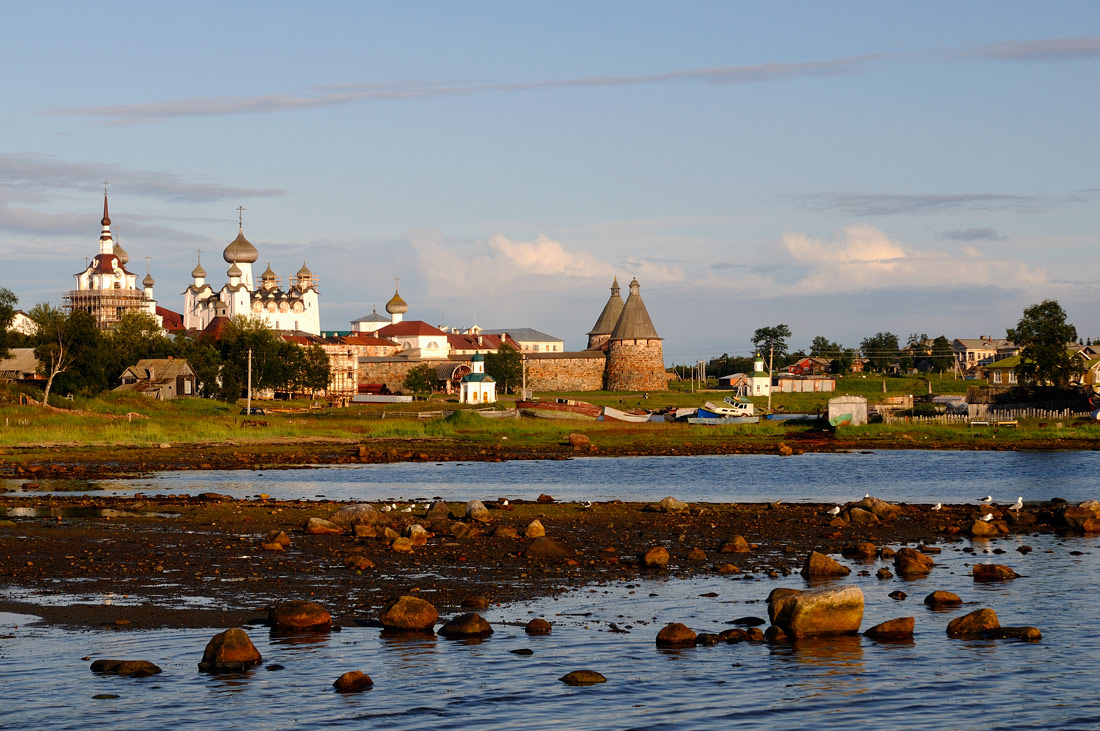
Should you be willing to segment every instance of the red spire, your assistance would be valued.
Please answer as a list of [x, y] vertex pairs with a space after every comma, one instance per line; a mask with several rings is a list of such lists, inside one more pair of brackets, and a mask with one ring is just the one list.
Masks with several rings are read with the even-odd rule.
[[102, 226], [109, 226], [111, 222], [110, 221], [108, 213], [108, 207], [107, 196], [105, 192], [104, 201], [104, 207], [103, 218], [101, 222]]

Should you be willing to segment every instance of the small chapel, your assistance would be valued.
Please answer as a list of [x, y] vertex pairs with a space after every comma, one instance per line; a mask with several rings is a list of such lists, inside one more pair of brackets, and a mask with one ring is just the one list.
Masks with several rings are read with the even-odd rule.
[[259, 260], [259, 250], [243, 235], [243, 219], [239, 218], [239, 235], [223, 250], [223, 259], [229, 266], [226, 273], [227, 282], [216, 291], [206, 280], [207, 274], [200, 260], [191, 274], [193, 280], [184, 293], [184, 328], [203, 330], [216, 318], [242, 316], [257, 319], [272, 330], [295, 331], [320, 336], [319, 297], [316, 279], [304, 262], [296, 275], [290, 278], [285, 288], [282, 280], [268, 264], [257, 283], [253, 274], [253, 264]]

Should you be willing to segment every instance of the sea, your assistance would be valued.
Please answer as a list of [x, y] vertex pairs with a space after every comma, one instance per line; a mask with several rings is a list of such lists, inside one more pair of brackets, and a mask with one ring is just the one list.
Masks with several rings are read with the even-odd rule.
[[[196, 665], [215, 630], [69, 630], [36, 623], [33, 615], [0, 614], [0, 729], [197, 728], [284, 729], [342, 727], [413, 729], [778, 729], [801, 728], [930, 729], [1094, 729], [1100, 727], [1100, 701], [1091, 672], [1100, 664], [1100, 537], [1039, 534], [945, 543], [930, 576], [912, 580], [874, 578], [880, 563], [852, 564], [853, 573], [836, 584], [859, 586], [865, 597], [863, 628], [897, 617], [915, 617], [913, 641], [889, 644], [855, 636], [775, 646], [748, 643], [670, 650], [655, 647], [656, 632], [668, 622], [681, 622], [700, 632], [719, 632], [743, 617], [767, 618], [765, 598], [774, 587], [807, 588], [800, 576], [707, 576], [685, 579], [653, 577], [588, 585], [555, 597], [491, 607], [480, 613], [494, 626], [494, 634], [480, 641], [383, 637], [376, 628], [354, 625], [321, 637], [272, 637], [262, 625], [245, 627], [265, 661], [250, 672], [222, 675], [201, 674]], [[561, 501], [656, 500], [669, 495], [691, 502], [847, 502], [869, 494], [895, 503], [972, 503], [989, 494], [998, 502], [1100, 499], [1100, 452], [955, 452], [883, 451], [868, 453], [581, 459], [558, 461], [368, 465], [247, 471], [163, 473], [137, 479], [97, 481], [85, 487], [100, 494], [191, 494], [211, 491], [234, 495], [313, 500], [531, 499], [546, 493]], [[944, 631], [949, 620], [980, 607], [993, 608], [1004, 625], [1034, 625], [1044, 633], [1040, 642], [949, 639]], [[91, 658], [145, 659], [158, 664], [165, 672], [142, 679], [92, 674]], [[975, 584], [969, 570], [977, 561], [1009, 564], [1022, 578], [999, 584]], [[361, 694], [338, 694], [330, 684], [348, 669], [367, 672], [375, 685]], [[934, 589], [956, 592], [966, 604], [937, 612], [922, 603]], [[578, 669], [596, 670], [607, 682], [574, 688], [558, 679]], [[527, 637], [522, 626], [537, 616], [554, 625], [548, 636]]]

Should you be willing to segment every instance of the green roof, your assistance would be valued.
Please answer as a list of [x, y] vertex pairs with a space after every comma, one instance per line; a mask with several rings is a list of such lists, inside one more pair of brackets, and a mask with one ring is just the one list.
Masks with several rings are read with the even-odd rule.
[[471, 373], [466, 375], [462, 378], [462, 382], [496, 382], [493, 378], [487, 374], [483, 373]]

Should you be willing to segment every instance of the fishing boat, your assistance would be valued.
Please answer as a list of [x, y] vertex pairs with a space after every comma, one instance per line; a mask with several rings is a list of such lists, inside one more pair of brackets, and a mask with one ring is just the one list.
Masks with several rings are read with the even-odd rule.
[[845, 414], [839, 414], [829, 419], [829, 425], [834, 428], [838, 427], [847, 426], [851, 424], [854, 415], [850, 413]]
[[697, 418], [714, 418], [747, 417], [754, 415], [754, 406], [752, 402], [738, 397], [726, 397], [723, 404], [717, 405], [709, 401], [699, 408], [696, 415]]
[[685, 420], [690, 424], [717, 426], [725, 425], [746, 424], [752, 424], [759, 423], [761, 417], [757, 416], [736, 416], [734, 417], [690, 417]]
[[622, 411], [609, 406], [604, 406], [602, 414], [605, 421], [610, 420], [631, 423], [647, 423], [650, 419], [650, 414], [643, 410], [631, 412]]
[[553, 401], [520, 401], [516, 403], [517, 408], [523, 416], [548, 419], [578, 419], [594, 421], [598, 419], [602, 410], [599, 406], [586, 402], [568, 399], [557, 399]]

